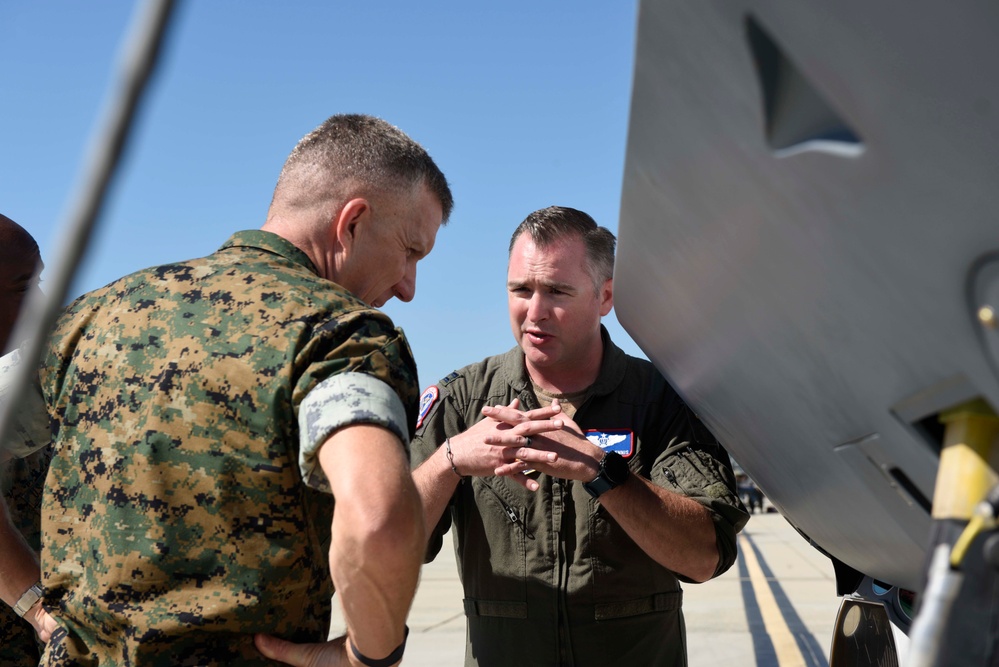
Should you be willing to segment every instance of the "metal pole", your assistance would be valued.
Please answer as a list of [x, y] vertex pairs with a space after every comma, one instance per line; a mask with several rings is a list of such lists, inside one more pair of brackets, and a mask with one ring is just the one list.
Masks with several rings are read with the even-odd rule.
[[[25, 341], [20, 350], [21, 359], [8, 386], [27, 388], [34, 382], [43, 347], [57, 318], [104, 204], [107, 192], [134, 124], [135, 115], [157, 63], [176, 0], [147, 0], [136, 18], [118, 62], [117, 84], [106, 104], [100, 129], [91, 142], [77, 194], [72, 201], [69, 212], [58, 239], [57, 251], [46, 281], [47, 287], [45, 294], [35, 293], [26, 304], [11, 337], [15, 344]], [[8, 400], [0, 401], [0, 443], [5, 443], [13, 430], [14, 418], [23, 408], [28, 391], [8, 391]]]

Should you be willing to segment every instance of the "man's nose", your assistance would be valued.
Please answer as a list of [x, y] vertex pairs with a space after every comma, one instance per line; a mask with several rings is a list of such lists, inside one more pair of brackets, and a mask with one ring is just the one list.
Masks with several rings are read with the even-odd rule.
[[394, 290], [397, 297], [404, 302], [409, 302], [415, 297], [416, 289], [416, 266], [415, 264], [409, 269], [404, 277], [400, 282], [396, 284]]
[[549, 310], [547, 300], [544, 294], [540, 292], [535, 292], [531, 297], [527, 311], [528, 319], [533, 322], [540, 322], [547, 318]]

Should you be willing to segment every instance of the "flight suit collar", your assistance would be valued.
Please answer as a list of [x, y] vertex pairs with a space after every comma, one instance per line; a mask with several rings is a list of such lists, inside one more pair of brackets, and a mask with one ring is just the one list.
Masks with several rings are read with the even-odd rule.
[[300, 264], [318, 276], [318, 271], [308, 255], [289, 241], [278, 235], [271, 232], [260, 230], [245, 230], [234, 233], [219, 249], [220, 251], [228, 248], [243, 247], [258, 249], [275, 254], [296, 264]]

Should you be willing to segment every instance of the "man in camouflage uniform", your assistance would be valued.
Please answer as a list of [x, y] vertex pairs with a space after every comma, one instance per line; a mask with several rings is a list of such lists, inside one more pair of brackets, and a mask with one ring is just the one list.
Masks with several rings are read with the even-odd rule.
[[467, 621], [466, 665], [592, 665], [596, 667], [686, 664], [681, 581], [702, 582], [727, 570], [736, 559], [736, 534], [749, 518], [737, 497], [728, 455], [650, 363], [627, 355], [613, 344], [600, 321], [612, 308], [613, 235], [580, 210], [552, 207], [531, 214], [512, 235], [508, 273], [508, 306], [518, 348], [456, 371], [423, 393], [413, 453], [414, 474], [430, 532], [429, 558], [435, 557], [452, 522]]
[[348, 634], [319, 648], [345, 664], [357, 655], [378, 659], [400, 653], [424, 544], [424, 527], [404, 448], [416, 417], [416, 367], [405, 337], [378, 308], [394, 296], [406, 301], [414, 297], [416, 263], [430, 252], [453, 203], [446, 179], [426, 152], [398, 129], [370, 116], [332, 116], [298, 143], [283, 168], [262, 230], [238, 232], [208, 257], [143, 270], [81, 297], [61, 314], [40, 369], [40, 385], [54, 425], [55, 451], [42, 508], [44, 604], [60, 624], [43, 656], [42, 665], [272, 665], [268, 657], [299, 660], [288, 642], [323, 642], [327, 635], [333, 582], [344, 608]]
[[[0, 491], [7, 505], [0, 503], [0, 543], [9, 545], [6, 557], [0, 561], [0, 598], [8, 604], [0, 606], [0, 665], [7, 667], [33, 666], [38, 664], [41, 652], [36, 632], [47, 641], [52, 622], [39, 604], [32, 604], [22, 617], [13, 608], [21, 600], [23, 605], [34, 601], [31, 587], [39, 578], [37, 554], [40, 548], [39, 522], [42, 491], [51, 453], [48, 443], [47, 420], [43, 420], [43, 433], [27, 446], [16, 449], [12, 447], [0, 448]], [[26, 230], [6, 216], [0, 214], [0, 352], [12, 346], [11, 336], [25, 297], [36, 289], [42, 265], [36, 242]]]

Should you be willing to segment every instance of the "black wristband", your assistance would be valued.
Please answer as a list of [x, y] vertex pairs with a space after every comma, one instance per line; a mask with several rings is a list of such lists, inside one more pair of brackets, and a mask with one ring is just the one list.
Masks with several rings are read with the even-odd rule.
[[403, 656], [409, 632], [408, 625], [404, 625], [404, 637], [402, 643], [386, 657], [381, 659], [376, 659], [370, 658], [360, 653], [353, 642], [349, 642], [351, 650], [356, 659], [368, 667], [388, 667], [400, 661]]

